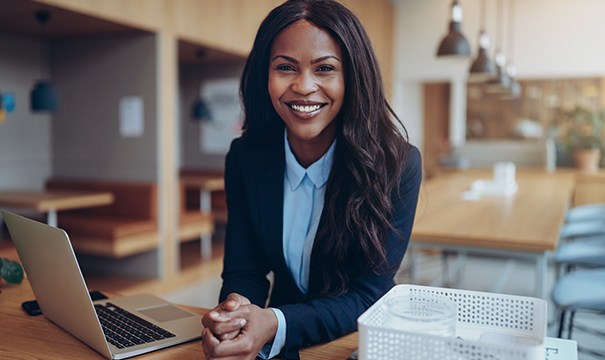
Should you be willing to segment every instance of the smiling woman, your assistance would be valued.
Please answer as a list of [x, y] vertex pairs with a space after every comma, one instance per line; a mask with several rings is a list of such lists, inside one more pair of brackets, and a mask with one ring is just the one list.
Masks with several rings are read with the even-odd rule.
[[[394, 285], [393, 278], [407, 248], [414, 218], [421, 176], [419, 151], [408, 142], [404, 128], [386, 101], [379, 67], [368, 37], [357, 17], [340, 3], [330, 0], [289, 0], [271, 11], [260, 26], [242, 76], [240, 88], [245, 115], [243, 136], [233, 141], [226, 160], [225, 185], [229, 217], [226, 230], [223, 281], [219, 304], [203, 318], [203, 344], [207, 359], [273, 357], [298, 358], [298, 348], [331, 340], [356, 330], [357, 318]], [[271, 271], [274, 279], [272, 288], [266, 277]]]

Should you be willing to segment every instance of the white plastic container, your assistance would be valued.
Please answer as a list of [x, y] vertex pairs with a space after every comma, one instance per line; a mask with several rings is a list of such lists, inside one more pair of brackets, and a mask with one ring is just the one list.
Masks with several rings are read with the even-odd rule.
[[[544, 346], [547, 323], [547, 303], [542, 299], [509, 295], [444, 288], [412, 285], [397, 285], [358, 318], [359, 342], [359, 359], [364, 360], [485, 360], [543, 360], [545, 355]], [[384, 317], [383, 300], [395, 295], [414, 295], [414, 294], [445, 296], [457, 303], [456, 338], [450, 338], [416, 332], [412, 328], [408, 331], [396, 330], [383, 326]]]

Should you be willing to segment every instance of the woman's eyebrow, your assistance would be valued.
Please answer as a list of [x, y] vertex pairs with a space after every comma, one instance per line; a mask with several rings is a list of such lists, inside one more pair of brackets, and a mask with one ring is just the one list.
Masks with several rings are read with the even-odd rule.
[[328, 56], [323, 56], [313, 60], [312, 61], [311, 63], [314, 64], [330, 59], [335, 59], [336, 61], [341, 62], [341, 61], [337, 56], [333, 55], [326, 55]]
[[[323, 56], [318, 58], [311, 61], [312, 65], [329, 59], [334, 59], [339, 62], [341, 62], [341, 61], [337, 56], [333, 55], [326, 55], [328, 56]], [[299, 63], [299, 61], [289, 56], [285, 55], [276, 55], [270, 60], [272, 61], [277, 60], [275, 59], [281, 58], [287, 61], [297, 64]]]
[[298, 60], [295, 59], [291, 57], [284, 55], [276, 55], [270, 60], [273, 61], [279, 58], [280, 58], [290, 62], [298, 64], [299, 63]]

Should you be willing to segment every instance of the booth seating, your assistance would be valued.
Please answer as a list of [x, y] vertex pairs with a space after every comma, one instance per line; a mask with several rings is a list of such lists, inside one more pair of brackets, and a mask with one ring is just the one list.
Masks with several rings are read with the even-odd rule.
[[[220, 225], [225, 225], [227, 221], [227, 215], [226, 196], [224, 186], [225, 185], [218, 187], [214, 181], [209, 189], [211, 196], [211, 208], [214, 218], [215, 224]], [[181, 179], [188, 178], [218, 178], [222, 179], [224, 175], [223, 171], [197, 169], [193, 169], [182, 169], [180, 172]], [[185, 201], [184, 201], [187, 211], [190, 211], [196, 209], [200, 209], [200, 192], [202, 189], [198, 186], [189, 186], [185, 185]]]
[[[53, 178], [46, 181], [46, 189], [53, 189], [103, 191], [111, 192], [114, 196], [114, 202], [109, 205], [61, 212], [58, 226], [67, 231], [76, 252], [115, 258], [120, 258], [156, 249], [159, 241], [158, 232], [157, 209], [157, 187], [155, 183], [79, 179], [65, 178]], [[185, 186], [180, 186], [179, 241], [184, 242], [211, 236], [214, 231], [214, 219], [212, 214], [208, 212], [200, 212], [199, 208], [188, 209], [183, 199], [185, 195]]]
[[210, 254], [204, 249], [210, 246], [211, 237], [214, 232], [214, 223], [215, 219], [212, 211], [200, 211], [199, 206], [195, 207], [187, 206], [186, 196], [187, 198], [186, 186], [181, 183], [180, 186], [180, 214], [179, 239], [181, 242], [185, 242], [195, 240], [200, 240], [202, 245], [202, 256], [208, 258]]
[[96, 180], [63, 178], [52, 178], [47, 180], [45, 185], [48, 190], [74, 190], [107, 191], [114, 195], [114, 202], [109, 205], [61, 212], [58, 226], [68, 232], [75, 252], [103, 256], [115, 258], [120, 258], [156, 249], [158, 244], [157, 203], [157, 188], [155, 183]]
[[180, 172], [181, 200], [181, 214], [187, 214], [186, 218], [192, 217], [197, 211], [197, 216], [211, 216], [211, 231], [205, 235], [195, 237], [195, 233], [181, 234], [181, 241], [200, 237], [201, 241], [201, 253], [203, 258], [210, 258], [212, 254], [212, 236], [216, 225], [225, 225], [227, 220], [227, 214], [223, 175], [223, 171], [218, 171], [198, 169], [182, 169]]

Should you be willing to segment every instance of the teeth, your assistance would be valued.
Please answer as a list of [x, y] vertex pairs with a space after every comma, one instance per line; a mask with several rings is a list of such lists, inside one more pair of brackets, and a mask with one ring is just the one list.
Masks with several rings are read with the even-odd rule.
[[303, 106], [299, 105], [290, 105], [292, 109], [301, 112], [309, 113], [317, 110], [320, 109], [321, 105], [307, 105]]

